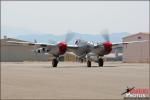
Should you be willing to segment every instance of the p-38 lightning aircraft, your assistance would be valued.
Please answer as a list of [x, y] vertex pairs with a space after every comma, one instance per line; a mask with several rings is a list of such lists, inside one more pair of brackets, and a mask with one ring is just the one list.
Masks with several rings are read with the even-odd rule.
[[143, 42], [146, 40], [140, 41], [134, 41], [118, 43], [114, 43], [110, 42], [108, 32], [109, 31], [105, 30], [102, 35], [105, 40], [105, 42], [101, 43], [93, 43], [85, 41], [80, 39], [76, 40], [75, 44], [73, 45], [67, 45], [68, 42], [73, 38], [74, 34], [70, 33], [67, 33], [65, 40], [66, 41], [62, 41], [55, 44], [41, 43], [23, 42], [7, 41], [8, 42], [18, 44], [25, 44], [31, 46], [35, 46], [37, 49], [34, 50], [35, 53], [47, 53], [53, 55], [52, 66], [56, 68], [59, 61], [59, 57], [63, 55], [67, 52], [72, 52], [78, 57], [81, 59], [86, 59], [87, 63], [87, 67], [91, 67], [91, 62], [93, 61], [98, 63], [98, 65], [102, 67], [104, 62], [103, 57], [108, 54], [112, 51], [113, 46], [117, 45], [121, 45], [126, 44], [138, 42]]

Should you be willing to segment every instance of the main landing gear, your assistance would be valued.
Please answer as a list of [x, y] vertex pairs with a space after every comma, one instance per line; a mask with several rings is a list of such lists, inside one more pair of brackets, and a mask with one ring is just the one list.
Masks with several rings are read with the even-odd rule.
[[99, 57], [98, 62], [99, 67], [103, 67], [104, 62], [102, 58], [100, 58]]
[[[99, 67], [103, 67], [104, 61], [102, 58], [99, 58], [98, 61], [98, 65]], [[87, 67], [91, 67], [91, 61], [89, 60], [87, 60]]]
[[87, 62], [87, 67], [91, 67], [91, 61], [89, 59]]
[[58, 59], [54, 58], [52, 61], [52, 65], [53, 67], [57, 67], [58, 61]]

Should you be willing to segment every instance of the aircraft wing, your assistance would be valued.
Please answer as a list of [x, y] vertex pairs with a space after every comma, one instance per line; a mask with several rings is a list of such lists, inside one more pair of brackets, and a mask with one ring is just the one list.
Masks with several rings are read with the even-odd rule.
[[54, 44], [42, 43], [36, 43], [28, 42], [24, 42], [12, 41], [5, 41], [9, 43], [16, 44], [27, 45], [32, 46], [43, 47], [52, 46], [56, 46]]
[[67, 45], [67, 52], [75, 52], [78, 48], [78, 46], [74, 45]]
[[114, 43], [112, 45], [113, 47], [118, 46], [122, 46], [126, 44], [138, 43], [147, 42], [149, 41], [147, 40], [142, 40], [140, 41], [134, 41], [126, 42]]

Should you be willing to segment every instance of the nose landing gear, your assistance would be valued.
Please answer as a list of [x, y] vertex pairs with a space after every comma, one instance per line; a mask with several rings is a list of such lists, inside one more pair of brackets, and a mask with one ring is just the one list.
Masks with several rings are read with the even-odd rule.
[[[98, 61], [97, 62], [99, 67], [103, 67], [104, 62], [103, 58], [98, 58]], [[87, 67], [91, 67], [91, 60], [87, 60]]]

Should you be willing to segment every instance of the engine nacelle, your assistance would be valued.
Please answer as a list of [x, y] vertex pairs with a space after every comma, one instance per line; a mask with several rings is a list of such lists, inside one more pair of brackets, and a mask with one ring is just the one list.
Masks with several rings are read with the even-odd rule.
[[112, 50], [112, 43], [110, 42], [104, 42], [103, 44], [105, 52], [105, 54], [109, 54]]
[[65, 53], [67, 49], [67, 44], [64, 42], [60, 42], [59, 44], [58, 42], [59, 51], [59, 55], [61, 55]]

